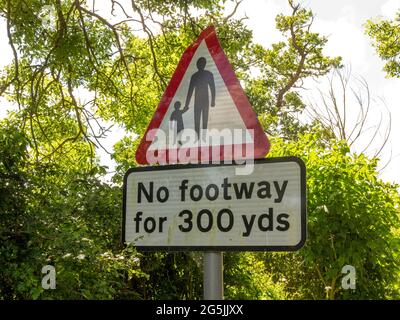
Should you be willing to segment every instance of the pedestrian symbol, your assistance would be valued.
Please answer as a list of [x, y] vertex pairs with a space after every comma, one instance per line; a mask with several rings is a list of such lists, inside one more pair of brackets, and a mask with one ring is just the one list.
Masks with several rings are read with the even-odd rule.
[[205, 57], [200, 57], [197, 61], [196, 66], [197, 64], [198, 71], [192, 75], [189, 85], [189, 87], [185, 105], [185, 110], [187, 110], [194, 90], [195, 91], [194, 100], [194, 124], [196, 133], [199, 138], [200, 136], [200, 120], [202, 125], [202, 129], [207, 129], [208, 121], [208, 116], [210, 104], [209, 93], [209, 88], [211, 93], [211, 106], [214, 107], [215, 105], [215, 86], [213, 74], [209, 71], [204, 69], [207, 63]]

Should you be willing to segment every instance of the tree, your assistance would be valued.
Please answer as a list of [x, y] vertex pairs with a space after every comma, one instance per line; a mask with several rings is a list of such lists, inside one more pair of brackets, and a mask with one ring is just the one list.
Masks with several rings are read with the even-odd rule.
[[322, 53], [327, 38], [311, 31], [314, 18], [312, 11], [304, 8], [290, 0], [289, 4], [293, 12], [289, 17], [281, 14], [276, 17], [276, 28], [282, 33], [286, 40], [273, 44], [271, 49], [266, 49], [258, 45], [253, 46], [254, 60], [254, 65], [259, 68], [261, 75], [255, 79], [248, 79], [246, 86], [246, 91], [253, 106], [258, 114], [266, 131], [272, 135], [278, 135], [293, 139], [302, 128], [296, 117], [305, 107], [299, 92], [303, 87], [304, 80], [308, 78], [317, 78], [326, 74], [334, 67], [340, 67], [341, 57], [329, 58]]
[[[144, 1], [133, 2], [130, 15], [116, 1], [112, 1], [112, 15], [119, 7], [125, 17], [119, 22], [112, 24], [84, 1], [73, 0], [63, 1], [49, 1], [45, 3], [55, 11], [54, 28], [48, 28], [42, 13], [43, 5], [42, 1], [14, 2], [9, 0], [0, 2], [0, 11], [7, 22], [7, 31], [14, 58], [13, 63], [0, 78], [1, 93], [17, 104], [24, 122], [29, 130], [30, 140], [37, 157], [48, 157], [56, 153], [63, 154], [65, 149], [73, 148], [79, 140], [87, 143], [94, 159], [95, 147], [101, 147], [101, 139], [108, 132], [100, 120], [109, 120], [122, 125], [129, 131], [139, 135], [143, 132], [172, 73], [181, 52], [200, 32], [206, 25], [213, 23], [220, 28], [221, 37], [237, 66], [245, 68], [246, 64], [235, 54], [247, 45], [251, 36], [240, 21], [230, 20], [221, 13], [223, 9], [217, 1], [198, 1], [186, 2]], [[190, 11], [196, 9], [205, 11], [201, 17], [193, 18]], [[86, 91], [87, 99], [77, 98], [78, 91]], [[63, 134], [62, 138], [54, 139], [52, 133], [57, 131]], [[158, 34], [153, 33], [155, 26], [161, 29]], [[145, 37], [134, 31], [138, 28], [143, 32]], [[160, 15], [159, 21], [152, 15]]]
[[[308, 232], [306, 246], [296, 253], [278, 253], [266, 254], [267, 269], [272, 273], [274, 281], [280, 281], [284, 278], [287, 284], [286, 288], [292, 298], [311, 299], [374, 299], [399, 298], [398, 282], [399, 262], [400, 198], [396, 184], [385, 183], [378, 178], [377, 158], [370, 159], [362, 154], [351, 153], [347, 142], [332, 139], [329, 146], [320, 138], [325, 134], [317, 127], [310, 132], [300, 135], [298, 141], [285, 143], [282, 139], [273, 139], [275, 147], [272, 156], [297, 155], [305, 161], [307, 172], [307, 210]], [[342, 269], [346, 265], [354, 266], [356, 271], [356, 290], [346, 290], [341, 287]]]
[[396, 17], [392, 20], [386, 20], [379, 18], [368, 20], [365, 26], [366, 34], [372, 38], [374, 46], [378, 54], [386, 63], [383, 70], [386, 72], [388, 77], [400, 77], [400, 12], [397, 12]]

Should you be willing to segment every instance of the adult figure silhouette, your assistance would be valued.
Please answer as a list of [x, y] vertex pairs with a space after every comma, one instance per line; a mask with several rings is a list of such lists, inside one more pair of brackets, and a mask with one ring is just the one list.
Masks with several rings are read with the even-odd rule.
[[206, 64], [206, 60], [204, 57], [200, 57], [197, 61], [196, 64], [198, 71], [193, 74], [190, 81], [189, 87], [184, 109], [182, 110], [186, 111], [189, 107], [189, 104], [194, 91], [194, 125], [196, 133], [198, 138], [200, 138], [200, 122], [202, 119], [202, 129], [207, 129], [208, 123], [208, 116], [210, 104], [209, 93], [209, 87], [211, 94], [211, 106], [214, 107], [215, 105], [215, 86], [213, 74], [209, 71], [205, 69]]

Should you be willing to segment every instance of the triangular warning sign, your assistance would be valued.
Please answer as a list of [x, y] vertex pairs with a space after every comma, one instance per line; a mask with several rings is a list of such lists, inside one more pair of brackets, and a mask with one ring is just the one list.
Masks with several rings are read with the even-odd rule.
[[199, 37], [184, 53], [136, 152], [136, 159], [139, 164], [192, 163], [231, 160], [263, 158], [269, 151], [269, 142], [227, 58], [220, 45], [214, 27], [210, 26], [201, 33]]

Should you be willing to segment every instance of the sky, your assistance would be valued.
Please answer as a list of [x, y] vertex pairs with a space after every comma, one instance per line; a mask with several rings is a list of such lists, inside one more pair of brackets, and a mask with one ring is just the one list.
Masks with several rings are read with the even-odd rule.
[[[302, 0], [301, 4], [306, 7], [312, 9], [316, 16], [311, 30], [329, 37], [323, 53], [330, 56], [341, 56], [346, 67], [351, 69], [353, 77], [364, 78], [368, 84], [374, 104], [366, 131], [353, 147], [353, 151], [360, 152], [369, 144], [373, 130], [382, 115], [383, 128], [387, 126], [389, 111], [392, 119], [392, 129], [390, 139], [380, 156], [381, 160], [379, 166], [381, 178], [386, 181], [400, 183], [400, 143], [396, 142], [400, 134], [400, 126], [396, 124], [400, 119], [400, 79], [386, 78], [383, 69], [384, 63], [377, 55], [371, 44], [371, 39], [365, 34], [364, 25], [367, 20], [374, 17], [393, 18], [397, 9], [400, 9], [400, 0], [376, 0], [372, 1], [354, 0], [337, 0], [333, 1], [315, 0]], [[244, 0], [236, 13], [236, 17], [247, 16], [245, 23], [253, 31], [254, 41], [263, 45], [268, 48], [273, 43], [281, 40], [282, 36], [275, 28], [275, 18], [278, 13], [290, 14], [290, 9], [285, 0]], [[8, 45], [5, 22], [0, 20], [0, 45], [3, 49], [0, 60], [0, 68], [11, 62], [12, 55]], [[327, 85], [322, 78], [319, 82], [306, 82], [307, 90], [303, 94], [306, 101], [313, 101], [319, 103], [316, 89]], [[122, 128], [114, 127], [112, 134], [104, 142], [104, 146], [111, 151], [113, 144], [123, 137], [125, 133]], [[349, 100], [349, 122], [355, 121], [357, 110], [356, 101]], [[375, 141], [368, 148], [366, 152], [372, 155], [380, 146], [383, 138], [378, 135]], [[108, 154], [99, 150], [102, 164], [107, 165], [111, 168], [115, 166]], [[0, 98], [0, 118], [6, 116], [7, 110], [13, 106]], [[108, 1], [95, 2], [102, 5], [99, 9], [99, 13], [107, 15], [109, 11]]]

